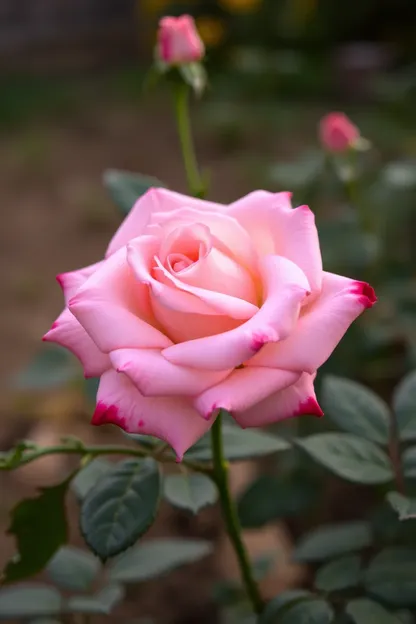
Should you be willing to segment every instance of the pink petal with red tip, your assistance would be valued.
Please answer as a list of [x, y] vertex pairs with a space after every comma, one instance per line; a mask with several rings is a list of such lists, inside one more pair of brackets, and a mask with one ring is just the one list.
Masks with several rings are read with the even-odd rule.
[[54, 323], [49, 331], [44, 335], [43, 340], [47, 342], [53, 342], [62, 346], [70, 350], [80, 361], [84, 368], [85, 377], [97, 377], [110, 368], [111, 364], [109, 357], [98, 349], [96, 345], [70, 311], [66, 308]]
[[207, 421], [200, 417], [192, 405], [191, 400], [184, 397], [144, 397], [128, 378], [123, 374], [111, 370], [104, 373], [101, 378], [97, 396], [97, 406], [91, 423], [96, 425], [107, 424], [111, 423], [120, 427], [128, 433], [140, 433], [154, 436], [168, 443], [174, 450], [179, 461], [183, 458], [183, 454], [200, 438], [211, 428], [214, 418]]

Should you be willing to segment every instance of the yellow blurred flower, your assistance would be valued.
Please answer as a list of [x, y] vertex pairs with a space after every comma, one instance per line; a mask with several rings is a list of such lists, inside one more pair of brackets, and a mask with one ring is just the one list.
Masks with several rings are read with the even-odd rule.
[[158, 14], [164, 11], [168, 6], [172, 4], [172, 0], [136, 0], [139, 6], [143, 8], [146, 13], [151, 13]]
[[220, 19], [209, 16], [202, 16], [195, 19], [198, 31], [203, 41], [207, 47], [216, 47], [223, 42], [225, 35], [225, 25]]
[[262, 3], [262, 0], [218, 0], [219, 4], [225, 9], [231, 13], [247, 13], [254, 12], [259, 9]]

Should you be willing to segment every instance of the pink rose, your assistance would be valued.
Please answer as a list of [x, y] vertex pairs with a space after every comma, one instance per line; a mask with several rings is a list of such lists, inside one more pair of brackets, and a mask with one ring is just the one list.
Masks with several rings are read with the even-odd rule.
[[183, 15], [179, 17], [165, 17], [160, 20], [158, 34], [158, 54], [160, 59], [169, 65], [173, 65], [198, 61], [203, 58], [205, 51], [204, 45], [197, 31], [194, 20], [190, 15]]
[[321, 119], [320, 126], [320, 139], [323, 146], [330, 151], [337, 152], [343, 152], [353, 146], [355, 142], [359, 139], [360, 133], [358, 129], [349, 119], [344, 113], [338, 112], [332, 112]]
[[82, 361], [86, 376], [101, 376], [93, 424], [115, 423], [128, 432], [151, 434], [166, 441], [175, 449], [178, 458], [210, 428], [220, 408], [228, 409], [241, 427], [257, 427], [302, 414], [323, 415], [312, 387], [316, 371], [328, 358], [352, 322], [377, 300], [369, 284], [323, 271], [318, 236], [312, 211], [305, 205], [292, 210], [289, 193], [254, 192], [227, 206], [190, 197], [155, 187], [139, 199], [111, 241], [103, 262], [58, 277], [68, 305], [43, 339], [66, 346]]

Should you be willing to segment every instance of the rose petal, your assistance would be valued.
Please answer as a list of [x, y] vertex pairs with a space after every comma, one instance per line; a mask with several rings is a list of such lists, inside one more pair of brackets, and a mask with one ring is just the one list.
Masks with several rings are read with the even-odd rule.
[[320, 290], [322, 281], [322, 261], [317, 230], [315, 224], [314, 215], [307, 206], [301, 206], [292, 210], [289, 193], [269, 193], [265, 191], [256, 191], [230, 205], [227, 209], [227, 213], [236, 219], [249, 233], [255, 247], [260, 255], [269, 254], [276, 254], [286, 257], [291, 260], [303, 270], [309, 281], [312, 294]]
[[295, 383], [269, 396], [262, 401], [243, 411], [237, 411], [233, 412], [233, 416], [241, 427], [263, 427], [288, 418], [305, 415], [323, 416], [323, 413], [317, 401], [313, 386], [313, 382], [315, 375], [310, 375], [304, 372]]
[[160, 240], [153, 236], [146, 235], [137, 238], [131, 241], [127, 247], [127, 260], [137, 279], [143, 284], [148, 286], [153, 297], [160, 301], [164, 307], [181, 312], [209, 315], [216, 315], [219, 313], [197, 297], [186, 292], [178, 290], [168, 281], [168, 285], [164, 284], [159, 280], [154, 279], [151, 273], [151, 270], [155, 263], [154, 258], [158, 251], [160, 244]]
[[137, 281], [126, 259], [126, 248], [122, 248], [106, 260], [102, 265], [84, 284], [70, 301], [69, 306], [71, 311], [95, 342], [101, 351], [106, 353], [119, 348], [163, 348], [171, 344], [170, 340], [155, 327], [156, 323], [150, 305], [149, 295], [147, 286]]
[[195, 401], [195, 407], [204, 418], [208, 418], [220, 408], [226, 409], [232, 413], [247, 410], [269, 396], [296, 382], [301, 377], [299, 373], [281, 370], [249, 367], [235, 370], [223, 381], [202, 393]]
[[241, 325], [242, 321], [225, 316], [206, 315], [197, 313], [182, 312], [174, 310], [164, 305], [162, 299], [152, 294], [151, 299], [155, 316], [163, 329], [163, 332], [174, 342], [181, 342], [224, 333]]
[[62, 346], [68, 349], [79, 359], [83, 366], [85, 377], [99, 377], [103, 372], [111, 367], [109, 356], [101, 352], [85, 330], [69, 310], [66, 307], [61, 314], [53, 324], [51, 329], [43, 336], [43, 340], [47, 342], [53, 342]]
[[368, 284], [330, 273], [324, 272], [322, 291], [320, 297], [302, 311], [294, 332], [284, 342], [274, 345], [268, 345], [257, 355], [253, 358], [249, 365], [283, 368], [288, 370], [313, 372], [318, 369], [329, 357], [351, 324], [367, 307], [371, 307], [375, 303], [376, 298], [373, 290]]
[[193, 207], [202, 210], [222, 210], [224, 206], [211, 202], [209, 202], [194, 198], [161, 188], [151, 188], [142, 196], [137, 201], [113, 237], [109, 245], [106, 253], [106, 257], [112, 254], [119, 249], [127, 244], [130, 240], [143, 234], [153, 212], [169, 212], [182, 207]]
[[188, 208], [184, 208], [170, 212], [156, 212], [152, 214], [151, 223], [161, 227], [164, 236], [168, 235], [174, 230], [180, 226], [185, 224], [200, 223], [208, 227], [212, 236], [222, 245], [221, 250], [226, 252], [239, 263], [252, 272], [256, 273], [257, 269], [257, 254], [255, 250], [249, 233], [240, 224], [236, 219], [229, 215], [224, 213], [225, 206], [220, 206], [221, 212], [204, 209]]
[[99, 425], [110, 423], [118, 426], [129, 433], [139, 433], [154, 436], [170, 444], [176, 453], [178, 460], [182, 459], [184, 453], [201, 437], [211, 428], [214, 419], [207, 421], [201, 418], [191, 404], [191, 400], [183, 397], [144, 397], [128, 378], [124, 374], [109, 370], [102, 375], [97, 396], [97, 406], [92, 419], [92, 424]]
[[261, 309], [249, 320], [235, 329], [222, 334], [190, 341], [168, 347], [162, 351], [163, 356], [173, 363], [187, 366], [212, 370], [221, 370], [238, 366], [248, 360], [267, 343], [283, 340], [292, 332], [298, 318], [300, 307], [309, 290], [309, 284], [303, 272], [289, 260], [276, 256], [266, 256], [260, 260], [260, 268], [263, 275], [263, 281], [267, 298]]
[[167, 361], [158, 350], [148, 349], [122, 349], [114, 351], [110, 354], [112, 365], [120, 372], [124, 372], [144, 396], [194, 396], [206, 390], [226, 378], [231, 371], [204, 371], [175, 365]]
[[62, 273], [56, 276], [56, 279], [60, 285], [63, 291], [65, 299], [65, 303], [68, 304], [69, 300], [75, 295], [78, 290], [83, 284], [103, 263], [99, 262], [88, 266], [75, 271]]
[[[194, 286], [177, 277], [164, 268], [156, 256], [155, 261], [158, 271], [158, 280], [165, 284], [171, 284], [179, 290], [193, 295], [209, 306], [219, 314], [223, 314], [235, 319], [244, 320], [251, 318], [259, 309], [257, 305], [239, 297], [216, 291], [209, 290], [205, 288]], [[231, 285], [232, 278], [230, 277], [229, 290], [243, 294], [255, 300], [255, 292], [253, 283], [250, 277], [242, 271], [238, 274], [238, 267], [235, 263], [235, 270], [233, 276], [235, 284]], [[209, 271], [210, 265], [215, 271], [215, 265], [220, 263], [221, 259], [214, 254], [212, 261], [205, 259], [199, 260], [198, 265], [206, 260], [206, 265], [202, 264], [200, 271], [201, 279], [209, 282]], [[225, 290], [226, 288], [226, 275], [212, 274], [212, 283], [216, 283]], [[231, 272], [231, 266], [225, 267], [225, 262], [222, 266]], [[190, 276], [189, 281], [196, 281], [194, 272], [193, 276], [195, 280]], [[198, 268], [194, 270], [198, 275]]]

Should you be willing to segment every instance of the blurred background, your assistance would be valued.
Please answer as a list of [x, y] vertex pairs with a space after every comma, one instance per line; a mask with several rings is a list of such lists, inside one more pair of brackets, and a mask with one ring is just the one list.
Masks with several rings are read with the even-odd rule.
[[[211, 198], [227, 203], [256, 188], [295, 191], [295, 203], [308, 202], [317, 216], [326, 268], [371, 281], [381, 299], [375, 311], [350, 331], [326, 369], [365, 382], [388, 399], [395, 382], [416, 363], [416, 71], [416, 3], [412, 0], [364, 0], [342, 3], [331, 0], [194, 0], [187, 2], [151, 0], [0, 0], [0, 190], [1, 196], [0, 263], [0, 340], [1, 346], [0, 451], [24, 437], [49, 445], [68, 432], [88, 440], [115, 438], [118, 433], [92, 431], [88, 424], [91, 408], [76, 366], [55, 353], [45, 357], [39, 341], [60, 311], [63, 299], [54, 275], [96, 262], [121, 219], [101, 181], [106, 168], [124, 169], [158, 177], [175, 190], [186, 191], [168, 90], [143, 90], [147, 70], [152, 61], [157, 21], [162, 14], [192, 13], [206, 45], [210, 87], [204, 100], [194, 106], [194, 124], [199, 160], [210, 172]], [[156, 622], [214, 622], [208, 598], [216, 566], [225, 577], [236, 572], [226, 561], [203, 564], [197, 589], [181, 597], [178, 588], [193, 580], [194, 572], [178, 572], [178, 577], [131, 597], [133, 614], [135, 601], [160, 618]], [[357, 159], [353, 176], [342, 161], [330, 169], [318, 141], [318, 122], [330, 110], [344, 110], [373, 146]], [[65, 473], [65, 461], [54, 457], [1, 479], [0, 526], [6, 528], [8, 508], [21, 496]], [[216, 512], [206, 511], [197, 520], [167, 512], [152, 531], [162, 535], [173, 531], [218, 537]], [[253, 548], [275, 546], [290, 551], [291, 535], [287, 527], [275, 524], [271, 535], [252, 533]], [[273, 595], [279, 583], [290, 584], [292, 576], [303, 572], [288, 566], [272, 577]], [[236, 488], [243, 487], [259, 469], [254, 464], [235, 474]], [[334, 500], [325, 509], [327, 521], [342, 516], [345, 510]], [[1, 560], [13, 553], [13, 544], [0, 537]], [[170, 606], [168, 617], [156, 592], [162, 592]]]

